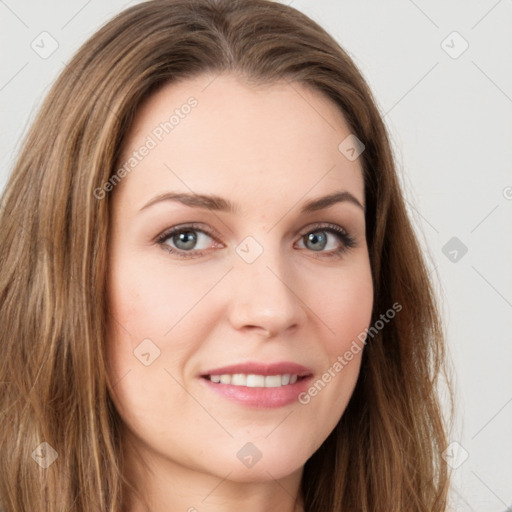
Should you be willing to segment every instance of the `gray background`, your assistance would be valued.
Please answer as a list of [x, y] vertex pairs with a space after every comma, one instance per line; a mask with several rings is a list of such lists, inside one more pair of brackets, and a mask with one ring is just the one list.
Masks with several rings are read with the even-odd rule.
[[[377, 1], [294, 0], [286, 2], [304, 12], [330, 31], [352, 56], [372, 88], [391, 135], [409, 209], [428, 258], [443, 310], [449, 347], [456, 374], [457, 398], [457, 423], [449, 438], [454, 443], [445, 455], [453, 468], [453, 511], [503, 512], [512, 505], [512, 142], [512, 0], [422, 1], [403, 0]], [[137, 2], [86, 0], [48, 0], [44, 2], [0, 0], [0, 191], [4, 187], [22, 137], [46, 92], [69, 58], [88, 37], [117, 12]], [[59, 45], [51, 55], [52, 45]]]

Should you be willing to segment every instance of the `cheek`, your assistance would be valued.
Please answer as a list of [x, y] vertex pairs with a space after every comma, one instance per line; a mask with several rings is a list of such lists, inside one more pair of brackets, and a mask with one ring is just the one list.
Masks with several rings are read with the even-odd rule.
[[319, 375], [306, 392], [299, 396], [299, 402], [307, 409], [316, 429], [323, 434], [317, 439], [324, 439], [335, 427], [347, 406], [358, 379], [364, 344], [365, 333], [370, 324], [373, 305], [373, 286], [369, 262], [361, 261], [360, 265], [341, 271], [335, 279], [324, 280], [322, 291], [316, 286], [314, 295], [310, 293], [319, 321], [325, 326], [321, 349], [324, 354], [323, 373]]
[[197, 294], [190, 290], [190, 285], [179, 271], [173, 275], [171, 285], [168, 271], [155, 265], [143, 265], [144, 258], [128, 257], [118, 258], [109, 276], [108, 297], [111, 315], [108, 322], [107, 346], [110, 378], [114, 386], [112, 398], [125, 423], [136, 432], [143, 433], [148, 426], [148, 418], [152, 418], [150, 428], [152, 435], [160, 435], [165, 422], [156, 420], [160, 411], [164, 410], [163, 404], [175, 403], [176, 407], [182, 407], [180, 389], [173, 379], [183, 380], [180, 362], [194, 348], [186, 338], [180, 344], [173, 336], [173, 328], [177, 323], [176, 332], [180, 326], [179, 322], [189, 309], [188, 305]]
[[144, 264], [148, 260], [133, 250], [125, 250], [120, 258], [113, 256], [108, 286], [108, 297], [110, 312], [107, 348], [112, 383], [123, 381], [116, 389], [117, 394], [123, 392], [124, 396], [142, 400], [149, 408], [152, 402], [145, 397], [151, 396], [157, 404], [169, 400], [168, 396], [157, 396], [156, 391], [170, 390], [168, 369], [178, 379], [183, 380], [184, 363], [198, 348], [208, 333], [202, 322], [198, 320], [199, 311], [203, 316], [209, 301], [203, 299], [218, 279], [218, 271], [193, 279], [192, 272], [178, 267], [172, 268], [161, 261]]
[[160, 339], [166, 336], [187, 314], [212, 285], [207, 278], [201, 279], [191, 279], [191, 273], [178, 267], [171, 272], [168, 265], [159, 261], [144, 264], [145, 258], [134, 254], [129, 257], [124, 256], [117, 264], [110, 277], [109, 287], [110, 291], [109, 300], [114, 318], [123, 327], [135, 338], [140, 339], [153, 336]]
[[373, 286], [369, 261], [361, 260], [358, 265], [341, 270], [336, 277], [322, 280], [323, 287], [310, 288], [317, 292], [311, 292], [309, 296], [314, 296], [315, 311], [322, 322], [327, 328], [331, 335], [326, 337], [327, 351], [331, 356], [345, 350], [370, 324], [373, 305]]

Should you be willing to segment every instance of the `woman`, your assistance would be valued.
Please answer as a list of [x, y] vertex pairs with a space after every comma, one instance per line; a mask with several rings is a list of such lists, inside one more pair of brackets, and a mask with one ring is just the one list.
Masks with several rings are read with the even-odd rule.
[[293, 8], [264, 0], [154, 0], [129, 8], [103, 27], [81, 48], [54, 85], [29, 133], [3, 197], [0, 213], [2, 359], [0, 370], [2, 412], [0, 502], [6, 511], [48, 510], [97, 511], [223, 510], [354, 511], [445, 511], [449, 479], [442, 453], [448, 443], [435, 386], [445, 366], [442, 329], [422, 255], [406, 213], [384, 125], [367, 85], [349, 57], [321, 27]]

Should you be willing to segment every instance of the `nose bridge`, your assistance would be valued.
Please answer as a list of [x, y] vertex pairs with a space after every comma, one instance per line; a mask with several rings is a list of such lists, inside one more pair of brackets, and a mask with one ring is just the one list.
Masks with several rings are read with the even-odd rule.
[[301, 322], [303, 313], [302, 304], [293, 290], [293, 282], [295, 278], [290, 274], [291, 267], [286, 265], [285, 256], [282, 252], [279, 244], [269, 244], [270, 236], [260, 240], [248, 235], [235, 249], [236, 254], [234, 266], [233, 278], [235, 282], [232, 309], [232, 323], [238, 329], [246, 326], [259, 327], [267, 331], [271, 335], [275, 335], [284, 330]]
[[255, 284], [274, 287], [278, 289], [285, 286], [283, 282], [285, 277], [289, 272], [290, 267], [286, 265], [285, 256], [282, 252], [282, 248], [277, 243], [273, 243], [271, 235], [264, 236], [259, 235], [257, 240], [254, 236], [247, 236], [242, 242], [237, 245], [235, 250], [237, 257], [235, 260], [235, 269], [241, 281], [251, 281]]

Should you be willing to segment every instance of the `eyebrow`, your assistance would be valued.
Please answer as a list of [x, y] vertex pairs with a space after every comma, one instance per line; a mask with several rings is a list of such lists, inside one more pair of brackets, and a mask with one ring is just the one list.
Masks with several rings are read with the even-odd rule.
[[[206, 194], [167, 192], [153, 198], [142, 207], [139, 211], [145, 210], [151, 206], [161, 202], [170, 201], [179, 202], [187, 206], [195, 208], [201, 208], [215, 211], [226, 212], [234, 214], [238, 212], [237, 206], [230, 201], [219, 196]], [[361, 203], [354, 195], [347, 191], [339, 191], [308, 201], [301, 208], [300, 213], [308, 213], [320, 210], [325, 209], [337, 203], [346, 202], [353, 204], [361, 208], [364, 213], [365, 207]]]

